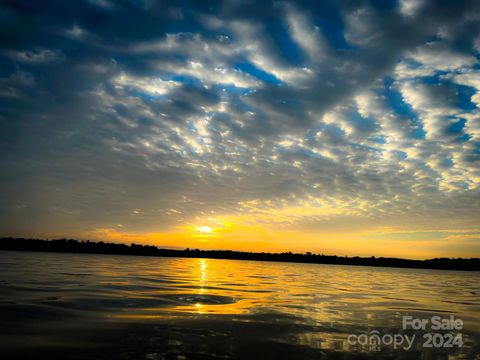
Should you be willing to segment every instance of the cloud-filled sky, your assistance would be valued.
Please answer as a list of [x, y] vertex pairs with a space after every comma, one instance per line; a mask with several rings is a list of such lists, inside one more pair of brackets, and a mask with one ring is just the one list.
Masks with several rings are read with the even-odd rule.
[[218, 1], [93, 0], [57, 1], [5, 0], [0, 5], [0, 236], [61, 237], [147, 243], [163, 246], [235, 249], [261, 251], [308, 251], [345, 255], [387, 255], [412, 257], [457, 256], [480, 256], [480, 3], [476, 1]]

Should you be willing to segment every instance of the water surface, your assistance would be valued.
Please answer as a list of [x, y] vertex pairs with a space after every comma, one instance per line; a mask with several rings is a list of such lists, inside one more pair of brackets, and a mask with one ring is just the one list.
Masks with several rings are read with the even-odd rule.
[[[388, 358], [397, 359], [475, 359], [480, 352], [480, 281], [478, 273], [470, 272], [268, 262], [225, 260], [16, 252], [0, 251], [0, 354], [3, 359], [39, 358], [58, 359], [225, 359], [235, 358], [256, 359]], [[385, 345], [378, 349], [349, 343], [348, 337], [376, 331], [381, 334], [411, 334], [415, 332], [402, 329], [402, 318], [405, 314], [425, 320], [435, 316], [460, 318], [464, 324], [461, 333], [464, 345], [457, 348], [424, 348], [420, 340], [407, 350]], [[419, 337], [425, 332], [416, 332]]]

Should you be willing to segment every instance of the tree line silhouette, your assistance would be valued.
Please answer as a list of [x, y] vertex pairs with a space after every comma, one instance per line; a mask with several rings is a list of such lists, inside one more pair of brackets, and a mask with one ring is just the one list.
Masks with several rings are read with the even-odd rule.
[[281, 253], [251, 252], [246, 252], [227, 250], [209, 250], [189, 249], [181, 250], [158, 248], [151, 245], [125, 244], [85, 241], [70, 239], [46, 240], [5, 237], [0, 239], [0, 250], [30, 251], [72, 253], [123, 255], [199, 258], [268, 261], [329, 264], [369, 266], [451, 270], [480, 270], [480, 258], [436, 258], [424, 260], [416, 260], [396, 258], [376, 257], [346, 257], [332, 255], [314, 254], [310, 252], [302, 253], [285, 252]]

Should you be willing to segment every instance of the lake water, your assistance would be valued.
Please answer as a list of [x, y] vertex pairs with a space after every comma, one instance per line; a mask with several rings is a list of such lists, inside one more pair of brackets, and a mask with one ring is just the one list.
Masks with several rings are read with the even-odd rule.
[[[15, 252], [0, 251], [0, 359], [172, 359], [329, 359], [383, 358], [396, 359], [480, 359], [480, 278], [478, 273], [470, 272], [366, 267], [226, 260]], [[451, 315], [463, 322], [460, 330], [430, 330], [433, 315], [448, 320]], [[402, 329], [402, 316], [430, 321], [425, 330]], [[444, 347], [447, 333], [461, 336], [462, 343], [452, 347]], [[443, 346], [424, 347], [426, 333], [439, 333], [434, 344]], [[410, 348], [396, 346], [406, 336], [416, 336]], [[364, 343], [366, 336], [371, 340], [372, 331], [381, 336], [381, 343]], [[397, 334], [397, 344], [388, 343]]]

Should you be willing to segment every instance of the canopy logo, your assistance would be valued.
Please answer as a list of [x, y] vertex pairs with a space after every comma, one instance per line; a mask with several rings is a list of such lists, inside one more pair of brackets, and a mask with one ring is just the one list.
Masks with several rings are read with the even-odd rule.
[[415, 318], [411, 316], [402, 316], [402, 330], [424, 331], [420, 334], [416, 333], [410, 335], [401, 333], [386, 333], [382, 334], [379, 330], [372, 330], [369, 332], [358, 335], [352, 334], [348, 336], [347, 340], [350, 345], [355, 346], [359, 345], [363, 348], [366, 348], [371, 351], [381, 351], [382, 346], [394, 347], [392, 349], [411, 350], [416, 340], [422, 341], [421, 346], [424, 348], [444, 348], [463, 347], [462, 333], [446, 332], [449, 331], [457, 331], [463, 329], [463, 321], [453, 316], [447, 318], [443, 318], [439, 316], [434, 316], [430, 318]]

